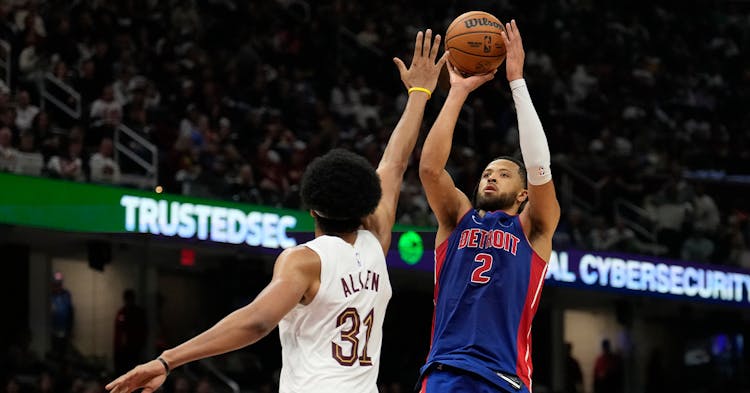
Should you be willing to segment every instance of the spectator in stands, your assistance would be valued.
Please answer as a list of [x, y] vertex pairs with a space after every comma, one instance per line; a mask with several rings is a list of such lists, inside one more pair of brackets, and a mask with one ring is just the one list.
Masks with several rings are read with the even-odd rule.
[[66, 144], [59, 154], [52, 157], [46, 166], [50, 176], [63, 179], [78, 181], [84, 181], [86, 178], [83, 166], [82, 152], [83, 148], [82, 140], [74, 139], [69, 139]]
[[147, 109], [146, 98], [142, 89], [131, 90], [131, 95], [128, 104], [123, 108], [124, 114], [123, 124], [147, 138], [152, 126], [149, 121], [149, 113]]
[[120, 375], [141, 362], [148, 334], [146, 314], [144, 309], [136, 304], [136, 295], [133, 289], [128, 289], [123, 292], [123, 297], [124, 305], [118, 310], [115, 321], [114, 346], [114, 352], [115, 372]]
[[587, 242], [593, 250], [597, 250], [602, 251], [607, 250], [606, 246], [609, 244], [606, 242], [607, 236], [607, 225], [606, 218], [601, 215], [595, 215], [591, 220], [591, 227], [588, 233]]
[[96, 71], [96, 77], [106, 85], [111, 84], [114, 78], [113, 69], [113, 64], [115, 60], [115, 56], [111, 50], [111, 45], [106, 37], [99, 37], [94, 44], [94, 50], [91, 59], [94, 62]]
[[16, 163], [18, 151], [12, 146], [12, 132], [8, 127], [0, 128], [0, 172], [9, 172], [14, 170]]
[[118, 78], [113, 84], [113, 90], [116, 101], [124, 108], [130, 101], [130, 83], [133, 78], [134, 74], [134, 70], [132, 66], [122, 66], [118, 73]]
[[46, 111], [40, 111], [34, 118], [32, 122], [32, 126], [30, 131], [34, 134], [36, 140], [40, 141], [40, 150], [46, 162], [59, 150], [61, 139], [63, 133], [69, 133], [69, 130], [53, 129], [53, 128], [50, 122], [50, 117]]
[[[73, 74], [66, 62], [57, 58], [53, 58], [52, 75], [62, 83], [72, 89], [77, 86], [78, 82], [74, 79]], [[75, 109], [78, 104], [77, 99], [74, 94], [71, 94], [68, 90], [60, 89], [55, 86], [47, 86], [51, 89], [51, 93], [55, 97], [71, 110]], [[66, 126], [70, 126], [72, 120], [67, 112], [55, 105], [50, 105], [46, 108], [50, 113], [55, 120], [57, 124], [63, 124]], [[80, 90], [76, 92], [82, 93]]]
[[681, 248], [681, 259], [686, 261], [705, 262], [709, 262], [714, 250], [714, 243], [707, 235], [704, 231], [693, 226], [688, 232], [688, 236], [684, 241]]
[[0, 80], [0, 108], [2, 108], [6, 107], [10, 105], [10, 90], [4, 81]]
[[[61, 15], [57, 21], [56, 25], [52, 29], [52, 33], [46, 40], [50, 52], [53, 56], [57, 55], [60, 60], [58, 63], [67, 64], [74, 64], [78, 59], [80, 54], [76, 40], [72, 33], [70, 18], [66, 15]], [[55, 72], [54, 72], [59, 79], [61, 77]]]
[[186, 109], [186, 116], [180, 122], [179, 128], [180, 136], [187, 137], [191, 139], [194, 146], [201, 147], [204, 142], [204, 137], [200, 129], [200, 123], [202, 115], [195, 104], [189, 104]]
[[[219, 126], [215, 138], [216, 143], [220, 145], [225, 151], [228, 149], [236, 149], [235, 145], [238, 141], [238, 135], [236, 131], [232, 128], [232, 122], [226, 117], [221, 117], [219, 120]], [[304, 160], [307, 162], [307, 159]]]
[[200, 30], [202, 23], [201, 18], [198, 14], [196, 7], [196, 3], [193, 1], [181, 1], [176, 5], [171, 14], [171, 21], [176, 30], [176, 34], [183, 36], [190, 36]]
[[665, 186], [659, 194], [647, 197], [646, 205], [646, 209], [649, 213], [657, 229], [657, 238], [660, 243], [667, 247], [668, 251], [668, 256], [675, 258], [679, 258], [683, 237], [683, 229], [691, 209], [690, 204], [679, 199], [678, 189], [676, 180], [670, 180]]
[[[38, 107], [31, 104], [29, 92], [25, 90], [20, 90], [16, 96], [17, 102], [15, 123], [18, 130], [21, 132], [31, 129], [32, 125], [34, 119], [40, 111]], [[40, 136], [36, 134], [38, 138]]]
[[103, 138], [100, 144], [98, 152], [92, 155], [89, 161], [90, 175], [90, 181], [97, 183], [101, 183], [118, 184], [120, 181], [120, 168], [118, 163], [113, 158], [114, 147], [112, 139], [108, 138]]
[[359, 94], [359, 103], [354, 108], [354, 113], [358, 126], [364, 129], [372, 129], [381, 125], [380, 110], [379, 106], [377, 105], [378, 97], [376, 93], [368, 88], [366, 88]]
[[112, 85], [107, 85], [102, 90], [100, 97], [92, 103], [90, 113], [91, 122], [94, 127], [106, 126], [111, 127], [116, 127], [122, 119], [123, 115], [123, 111], [122, 104], [115, 99]]
[[144, 104], [146, 109], [151, 110], [160, 108], [161, 102], [161, 93], [156, 87], [153, 82], [147, 80], [145, 85], [144, 92]]
[[44, 37], [47, 35], [44, 21], [38, 12], [38, 5], [36, 0], [26, 0], [16, 4], [23, 5], [17, 9], [15, 15], [15, 21], [17, 28], [21, 33], [26, 34], [32, 33], [40, 37]]
[[83, 107], [86, 108], [100, 95], [107, 82], [97, 78], [96, 70], [96, 66], [93, 60], [87, 59], [80, 64], [79, 76], [74, 85], [76, 90], [80, 93]]
[[557, 249], [563, 249], [572, 248], [582, 250], [590, 249], [588, 234], [590, 230], [589, 226], [589, 222], [583, 212], [578, 207], [570, 207], [563, 210], [561, 221], [553, 237], [553, 246]]
[[291, 155], [287, 169], [287, 176], [291, 185], [299, 185], [303, 174], [309, 161], [307, 146], [304, 142], [297, 140], [292, 142], [291, 151]]
[[168, 159], [168, 165], [175, 174], [174, 179], [179, 185], [180, 189], [180, 193], [187, 195], [191, 195], [192, 184], [198, 177], [201, 172], [201, 168], [198, 163], [199, 159], [199, 150], [193, 146], [192, 139], [188, 136], [179, 136], [175, 142], [174, 147]]
[[275, 150], [267, 149], [260, 162], [261, 166], [261, 179], [259, 184], [262, 194], [263, 199], [266, 203], [279, 206], [283, 200], [287, 192], [290, 187], [282, 161], [281, 155]]
[[248, 164], [244, 164], [240, 169], [238, 175], [229, 187], [229, 195], [232, 200], [239, 202], [255, 204], [263, 204], [263, 200], [260, 191], [255, 182], [252, 167]]
[[3, 107], [0, 107], [0, 126], [9, 127], [14, 135], [14, 136], [18, 136], [20, 134], [16, 127], [15, 122], [15, 108], [11, 106], [7, 106]]
[[338, 83], [331, 88], [330, 93], [330, 102], [329, 106], [332, 112], [337, 115], [342, 119], [347, 119], [353, 115], [355, 102], [359, 98], [348, 81], [344, 76], [340, 76]]
[[630, 228], [626, 227], [622, 219], [615, 217], [615, 221], [614, 225], [607, 229], [604, 234], [604, 238], [601, 246], [603, 250], [632, 252], [642, 252], [639, 247], [637, 238], [634, 232]]
[[205, 145], [199, 156], [201, 168], [201, 172], [195, 180], [195, 188], [191, 191], [191, 195], [214, 198], [219, 197], [224, 194], [228, 184], [227, 177], [227, 166], [226, 159], [219, 151], [218, 146], [212, 142]]
[[748, 226], [748, 219], [743, 213], [734, 211], [728, 218], [724, 236], [726, 245], [728, 250], [727, 260], [731, 265], [741, 267], [750, 268], [750, 250], [748, 247], [748, 241], [744, 233], [743, 226]]
[[16, 165], [13, 171], [14, 173], [27, 175], [38, 176], [40, 175], [44, 166], [44, 160], [42, 155], [36, 147], [34, 134], [30, 132], [21, 133], [20, 140], [19, 149], [17, 154]]
[[705, 187], [699, 183], [694, 186], [695, 194], [692, 201], [693, 210], [691, 216], [693, 228], [697, 231], [707, 234], [715, 233], [719, 226], [720, 222], [720, 212], [713, 198], [709, 195], [705, 193]]
[[18, 60], [18, 65], [22, 81], [30, 84], [35, 83], [44, 71], [43, 67], [45, 66], [44, 52], [41, 44], [40, 39], [36, 33], [31, 32], [26, 35], [24, 48], [20, 52]]
[[402, 186], [399, 209], [404, 210], [399, 212], [400, 218], [399, 222], [409, 225], [414, 225], [435, 226], [437, 223], [430, 211], [424, 192], [418, 177], [418, 171], [411, 169], [407, 169]]

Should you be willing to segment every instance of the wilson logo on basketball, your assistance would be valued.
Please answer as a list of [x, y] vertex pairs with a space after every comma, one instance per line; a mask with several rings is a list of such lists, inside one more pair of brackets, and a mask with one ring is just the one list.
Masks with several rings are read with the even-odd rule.
[[494, 27], [498, 29], [503, 29], [503, 26], [499, 23], [492, 21], [485, 17], [481, 18], [476, 18], [468, 19], [464, 21], [466, 28], [470, 28], [478, 26], [490, 26]]

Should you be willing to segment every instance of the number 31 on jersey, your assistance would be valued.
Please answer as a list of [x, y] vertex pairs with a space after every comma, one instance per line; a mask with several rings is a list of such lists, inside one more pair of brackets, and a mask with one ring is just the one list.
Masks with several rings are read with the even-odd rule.
[[[372, 366], [372, 358], [367, 355], [367, 347], [373, 326], [374, 318], [374, 308], [362, 320], [356, 308], [350, 307], [341, 312], [336, 319], [336, 327], [340, 327], [343, 325], [350, 324], [350, 328], [341, 331], [340, 335], [342, 342], [346, 342], [350, 344], [350, 348], [346, 348], [332, 341], [332, 355], [335, 360], [343, 366], [353, 366], [358, 361], [361, 366]], [[358, 337], [362, 323], [366, 326], [366, 331], [362, 355], [358, 357], [358, 352], [360, 341]]]

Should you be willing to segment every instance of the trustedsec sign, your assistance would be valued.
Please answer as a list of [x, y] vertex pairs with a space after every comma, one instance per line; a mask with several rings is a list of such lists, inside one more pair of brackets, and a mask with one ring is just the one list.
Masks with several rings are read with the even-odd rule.
[[272, 252], [297, 245], [312, 237], [314, 222], [310, 215], [301, 211], [173, 195], [160, 194], [128, 189], [6, 174], [0, 173], [0, 223], [86, 233], [143, 233], [185, 239], [196, 239], [208, 242], [242, 245], [264, 248]]
[[700, 300], [730, 302], [750, 305], [750, 275], [745, 272], [721, 270], [708, 266], [629, 255], [597, 253], [574, 251], [553, 251], [548, 267], [547, 280], [563, 286], [608, 288], [646, 294], [674, 296]]
[[123, 195], [120, 200], [120, 204], [124, 209], [124, 223], [126, 231], [190, 239], [194, 238], [215, 242], [233, 244], [244, 244], [269, 248], [287, 248], [297, 245], [297, 241], [288, 235], [287, 231], [296, 227], [298, 218], [290, 215], [282, 215], [271, 212], [245, 211], [234, 208], [166, 200], [130, 195]]

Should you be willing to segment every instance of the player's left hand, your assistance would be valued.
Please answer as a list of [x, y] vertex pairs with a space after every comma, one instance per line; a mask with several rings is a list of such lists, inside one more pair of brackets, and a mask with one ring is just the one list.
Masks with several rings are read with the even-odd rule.
[[506, 48], [506, 73], [508, 81], [511, 81], [523, 78], [523, 70], [525, 55], [521, 36], [514, 18], [510, 23], [506, 23], [505, 29], [502, 33], [503, 40]]
[[467, 95], [488, 81], [493, 80], [497, 69], [485, 74], [475, 75], [464, 77], [448, 60], [447, 67], [449, 71], [451, 88], [450, 93], [456, 94], [458, 93]]
[[444, 52], [443, 56], [436, 62], [438, 52], [440, 47], [441, 37], [438, 33], [433, 39], [431, 29], [427, 29], [424, 35], [421, 31], [417, 33], [413, 58], [410, 67], [407, 69], [403, 61], [398, 58], [392, 58], [399, 71], [402, 80], [407, 89], [414, 87], [421, 87], [429, 90], [434, 91], [441, 70], [447, 59], [448, 51]]
[[106, 385], [105, 389], [112, 393], [130, 393], [137, 389], [143, 388], [142, 393], [152, 393], [160, 387], [164, 382], [166, 378], [166, 372], [163, 364], [157, 360], [154, 360], [140, 365]]

